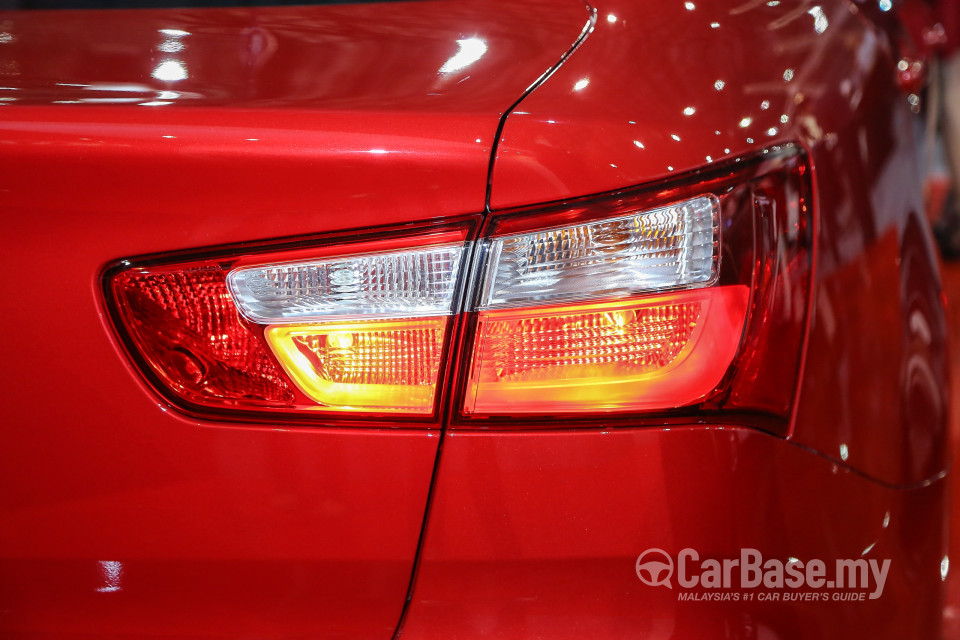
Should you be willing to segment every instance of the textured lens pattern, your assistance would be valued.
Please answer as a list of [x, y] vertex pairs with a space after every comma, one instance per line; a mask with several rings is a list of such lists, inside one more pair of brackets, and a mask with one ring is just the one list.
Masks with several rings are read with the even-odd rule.
[[442, 316], [397, 320], [380, 319], [340, 322], [272, 325], [265, 330], [265, 338], [285, 371], [302, 391], [319, 405], [318, 409], [360, 411], [373, 409], [390, 412], [429, 413], [434, 410], [434, 401], [448, 319]]
[[714, 196], [702, 196], [665, 207], [640, 212], [592, 223], [497, 238], [490, 242], [486, 284], [479, 303], [479, 308], [488, 308], [531, 305], [541, 301], [563, 299], [584, 299], [709, 284], [715, 281], [719, 247], [718, 204]]
[[694, 302], [598, 312], [498, 320], [491, 318], [484, 321], [479, 381], [507, 381], [518, 382], [603, 377], [611, 375], [628, 376], [645, 373], [668, 366], [688, 342], [700, 316], [701, 303]]
[[443, 315], [451, 313], [455, 288], [464, 245], [456, 244], [409, 251], [304, 262], [245, 267], [232, 271], [228, 277], [229, 286], [242, 312], [252, 321], [265, 323], [299, 321], [332, 317], [387, 317]]
[[444, 335], [443, 324], [426, 322], [422, 327], [413, 327], [396, 330], [367, 330], [361, 331], [341, 330], [325, 334], [297, 335], [292, 338], [298, 350], [310, 361], [319, 377], [334, 383], [364, 385], [389, 385], [422, 386], [435, 384], [439, 368]]
[[258, 406], [291, 404], [295, 400], [294, 392], [279, 368], [251, 331], [244, 326], [227, 290], [224, 272], [217, 266], [201, 266], [171, 272], [131, 271], [118, 274], [112, 284], [131, 335], [155, 373], [162, 377], [177, 394], [191, 402], [202, 404], [215, 400], [219, 403]]

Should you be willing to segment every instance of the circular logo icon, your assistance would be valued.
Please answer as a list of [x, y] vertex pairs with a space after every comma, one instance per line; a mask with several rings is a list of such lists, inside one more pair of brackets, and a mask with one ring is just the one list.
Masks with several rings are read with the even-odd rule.
[[671, 578], [674, 571], [673, 559], [663, 550], [656, 548], [645, 550], [637, 559], [635, 567], [636, 573], [641, 582], [649, 586], [657, 586], [664, 585], [672, 589]]

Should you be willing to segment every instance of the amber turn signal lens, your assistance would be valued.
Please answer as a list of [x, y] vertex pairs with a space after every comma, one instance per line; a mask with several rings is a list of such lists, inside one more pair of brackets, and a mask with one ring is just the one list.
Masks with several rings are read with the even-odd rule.
[[269, 345], [283, 368], [300, 390], [320, 405], [317, 409], [332, 408], [340, 410], [373, 410], [406, 413], [431, 413], [433, 408], [448, 318], [425, 318], [280, 325], [268, 326], [264, 334]]
[[735, 285], [600, 303], [481, 312], [465, 408], [467, 413], [503, 414], [668, 408], [684, 406], [702, 400], [723, 378], [738, 348], [743, 330], [749, 295], [748, 287]]

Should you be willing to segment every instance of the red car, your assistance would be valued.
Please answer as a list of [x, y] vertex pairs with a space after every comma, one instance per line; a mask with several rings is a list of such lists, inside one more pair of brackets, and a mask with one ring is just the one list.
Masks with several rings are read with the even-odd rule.
[[937, 263], [924, 213], [909, 71], [885, 2], [764, 0], [418, 1], [275, 7], [50, 9], [29, 0], [0, 15], [0, 178], [3, 405], [0, 445], [0, 636], [7, 638], [664, 638], [937, 638], [946, 576], [946, 324]]

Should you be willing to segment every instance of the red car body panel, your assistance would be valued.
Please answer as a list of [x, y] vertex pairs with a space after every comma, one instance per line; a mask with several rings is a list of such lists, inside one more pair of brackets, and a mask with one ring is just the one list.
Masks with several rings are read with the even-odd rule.
[[[581, 2], [550, 4], [535, 1], [486, 7], [424, 3], [223, 10], [31, 12], [2, 14], [2, 31], [12, 35], [0, 53], [0, 66], [17, 72], [3, 77], [6, 108], [0, 126], [0, 164], [3, 216], [11, 239], [0, 260], [6, 273], [4, 324], [18, 336], [5, 342], [3, 383], [5, 404], [0, 446], [0, 636], [21, 636], [392, 637], [407, 595], [439, 440], [436, 430], [257, 429], [185, 419], [151, 392], [127, 360], [109, 328], [98, 285], [103, 268], [118, 259], [140, 254], [477, 213], [484, 209], [490, 154], [501, 115], [573, 45], [589, 16]], [[482, 38], [488, 49], [468, 70], [439, 74], [464, 37]], [[174, 86], [150, 75], [163, 60], [178, 60], [189, 74]], [[43, 271], [43, 287], [20, 287]], [[190, 33], [171, 38], [160, 30]], [[522, 40], [512, 30], [526, 24]]]
[[[9, 240], [2, 253], [4, 422], [0, 446], [0, 636], [391, 637], [398, 626], [402, 637], [900, 638], [938, 637], [944, 533], [946, 382], [944, 322], [937, 267], [924, 219], [908, 100], [898, 87], [890, 38], [848, 3], [602, 2], [592, 11], [580, 2], [409, 2], [259, 9], [18, 12], [0, 14], [0, 125], [0, 205]], [[100, 289], [102, 270], [119, 259], [285, 237], [348, 233], [552, 202], [676, 178], [783, 142], [799, 142], [811, 160], [817, 211], [813, 285], [808, 310], [809, 332], [793, 421], [786, 439], [696, 416], [657, 427], [525, 430], [523, 421], [499, 431], [252, 426], [187, 418], [154, 394], [127, 359], [110, 327]], [[747, 546], [770, 557], [892, 557], [884, 598], [866, 603], [684, 603], [674, 591], [643, 586], [633, 570], [637, 554], [650, 547], [730, 558]], [[467, 41], [483, 41], [483, 53], [466, 66], [441, 73]]]
[[[399, 3], [310, 8], [31, 12], [5, 14], [3, 21], [12, 38], [3, 54], [18, 65], [0, 93], [8, 108], [2, 122], [7, 170], [15, 172], [6, 207], [42, 209], [36, 193], [64, 200], [45, 207], [52, 212], [68, 204], [75, 214], [95, 216], [97, 228], [117, 234], [105, 260], [144, 253], [397, 223], [483, 211], [491, 150], [501, 115], [574, 44], [589, 16], [583, 4], [573, 0], [557, 5], [542, 2], [504, 3], [489, 7]], [[466, 35], [485, 42], [487, 49], [468, 69], [439, 73]], [[186, 77], [174, 83], [152, 77], [160, 65], [171, 61], [181, 65]], [[512, 29], [525, 24], [523, 39], [514, 38]], [[161, 31], [185, 32], [188, 36], [166, 36]], [[164, 221], [152, 228], [144, 220]]]
[[[686, 428], [489, 434], [453, 431], [446, 436], [411, 608], [403, 628], [402, 638], [581, 638], [585, 637], [698, 639], [713, 638], [874, 638], [937, 637], [942, 596], [939, 589], [943, 522], [938, 516], [947, 485], [944, 480], [911, 491], [884, 487], [805, 449], [752, 430], [703, 426]], [[678, 588], [651, 588], [639, 582], [630, 563], [646, 548], [660, 548], [672, 554], [691, 547], [705, 557], [735, 558], [742, 547], [758, 549], [765, 557], [802, 558], [892, 557], [889, 591], [876, 601], [856, 602], [678, 602]]]
[[[747, 3], [735, 8], [721, 1], [637, 3], [612, 1], [597, 3], [597, 29], [552, 77], [523, 100], [506, 120], [493, 171], [490, 207], [501, 209], [592, 194], [659, 180], [736, 157], [777, 142], [798, 141], [811, 152], [819, 213], [810, 342], [794, 428], [793, 439], [888, 483], [902, 486], [926, 481], [946, 469], [946, 395], [945, 327], [942, 314], [924, 313], [923, 329], [909, 315], [939, 306], [938, 272], [922, 219], [924, 210], [909, 105], [898, 85], [894, 54], [886, 34], [866, 20], [854, 5], [845, 2]], [[930, 336], [918, 341], [904, 333], [912, 327]], [[930, 364], [907, 371], [909, 362]], [[640, 22], [644, 37], [634, 35]]]

